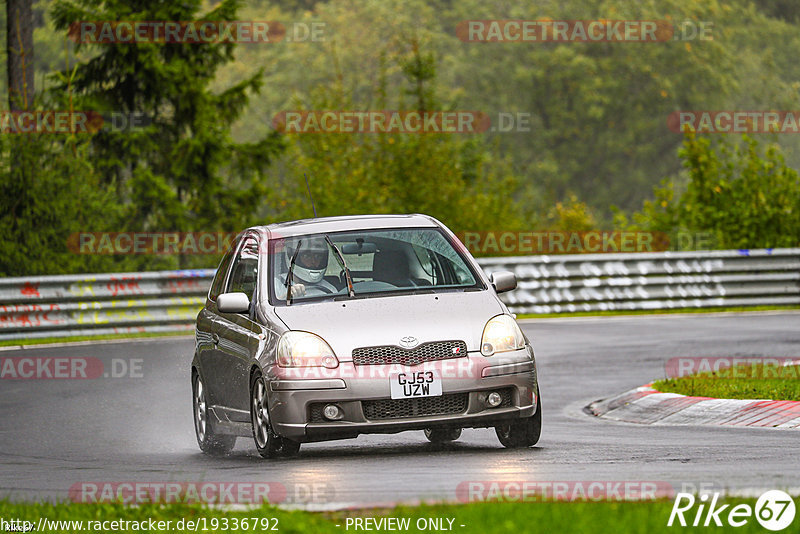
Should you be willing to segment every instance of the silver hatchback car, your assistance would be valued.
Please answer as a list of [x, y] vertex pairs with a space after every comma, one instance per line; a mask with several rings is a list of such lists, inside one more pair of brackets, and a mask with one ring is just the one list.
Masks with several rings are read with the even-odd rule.
[[457, 440], [463, 428], [493, 427], [505, 447], [528, 447], [537, 443], [541, 429], [541, 406], [533, 348], [497, 294], [516, 288], [514, 273], [497, 272], [488, 277], [452, 232], [434, 218], [423, 215], [372, 215], [310, 219], [250, 228], [241, 233], [221, 261], [204, 306], [196, 321], [196, 348], [191, 369], [194, 420], [198, 444], [204, 452], [215, 455], [229, 453], [238, 437], [253, 436], [258, 453], [267, 458], [295, 454], [304, 442], [351, 438], [363, 433], [392, 433], [421, 429], [432, 443]]

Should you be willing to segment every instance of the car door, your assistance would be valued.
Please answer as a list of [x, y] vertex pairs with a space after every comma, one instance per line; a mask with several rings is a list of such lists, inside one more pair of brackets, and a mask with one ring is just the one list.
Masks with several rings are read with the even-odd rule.
[[247, 233], [244, 238], [233, 260], [224, 293], [241, 292], [247, 295], [252, 305], [248, 313], [217, 313], [219, 324], [217, 350], [219, 366], [215, 383], [218, 388], [217, 396], [228, 418], [233, 421], [249, 421], [249, 370], [259, 346], [259, 336], [262, 332], [261, 328], [254, 320], [254, 303], [257, 298], [257, 286], [260, 264], [259, 260], [260, 238], [256, 233]]
[[198, 315], [196, 322], [196, 352], [198, 357], [200, 370], [203, 377], [209, 404], [213, 406], [221, 405], [221, 401], [218, 397], [218, 393], [221, 388], [216, 386], [216, 381], [223, 359], [218, 349], [220, 322], [216, 305], [217, 296], [224, 291], [227, 283], [227, 278], [231, 264], [241, 241], [237, 239], [224, 254], [211, 285], [205, 306]]

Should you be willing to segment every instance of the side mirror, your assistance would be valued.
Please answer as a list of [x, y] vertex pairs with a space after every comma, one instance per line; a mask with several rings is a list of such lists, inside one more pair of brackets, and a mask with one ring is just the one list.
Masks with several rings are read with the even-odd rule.
[[514, 273], [507, 271], [493, 272], [489, 278], [497, 293], [501, 293], [513, 290], [517, 287], [516, 277]]
[[220, 312], [227, 313], [246, 313], [249, 311], [250, 303], [249, 298], [244, 293], [238, 292], [220, 294], [217, 298], [217, 307]]

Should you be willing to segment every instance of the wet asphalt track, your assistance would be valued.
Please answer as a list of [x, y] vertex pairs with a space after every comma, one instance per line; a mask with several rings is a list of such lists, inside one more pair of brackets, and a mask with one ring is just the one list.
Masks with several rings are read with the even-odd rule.
[[[800, 356], [800, 313], [778, 313], [528, 320], [522, 325], [536, 348], [544, 410], [543, 436], [538, 446], [527, 450], [503, 450], [491, 429], [466, 430], [458, 443], [439, 448], [428, 443], [421, 432], [359, 437], [353, 440], [304, 445], [298, 458], [276, 461], [261, 460], [249, 440], [240, 438], [232, 456], [223, 459], [207, 458], [197, 448], [191, 416], [189, 368], [194, 343], [190, 337], [2, 351], [0, 356], [93, 356], [108, 364], [111, 358], [142, 358], [143, 378], [80, 380], [0, 380], [0, 497], [19, 499], [66, 499], [69, 486], [84, 481], [194, 482], [199, 481], [277, 482], [287, 487], [289, 503], [341, 506], [436, 499], [457, 500], [456, 489], [461, 481], [512, 480], [547, 481], [632, 480], [665, 481], [679, 488], [684, 484], [710, 484], [729, 491], [748, 492], [766, 488], [788, 488], [800, 493], [800, 433], [793, 431], [704, 427], [653, 427], [610, 423], [583, 414], [584, 405], [663, 376], [665, 360], [674, 356]], [[316, 484], [316, 495], [307, 496], [310, 485]]]

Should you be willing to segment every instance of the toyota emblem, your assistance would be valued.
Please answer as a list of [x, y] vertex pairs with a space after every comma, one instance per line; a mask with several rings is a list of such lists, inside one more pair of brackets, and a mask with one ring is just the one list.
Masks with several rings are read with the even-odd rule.
[[415, 347], [418, 343], [418, 339], [412, 336], [406, 336], [400, 339], [400, 345], [405, 348], [411, 348]]

